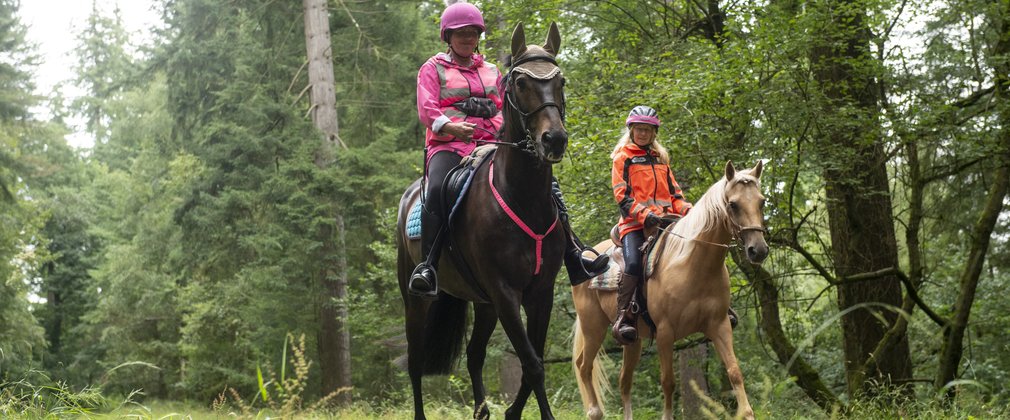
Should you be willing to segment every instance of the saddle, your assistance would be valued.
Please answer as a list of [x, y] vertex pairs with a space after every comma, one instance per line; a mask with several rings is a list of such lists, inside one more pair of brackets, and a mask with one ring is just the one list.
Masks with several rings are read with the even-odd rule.
[[[604, 253], [610, 257], [610, 262], [607, 271], [603, 274], [590, 280], [589, 288], [608, 291], [617, 290], [620, 274], [624, 271], [625, 263], [622, 245], [618, 238], [618, 234], [619, 230], [617, 224], [611, 230], [611, 239], [613, 243]], [[655, 254], [654, 249], [657, 242], [659, 230], [656, 230], [656, 233], [648, 236], [643, 244], [643, 280], [646, 281], [650, 278], [654, 268], [655, 262]], [[639, 288], [644, 291], [644, 285]]]
[[[459, 206], [462, 202], [471, 184], [474, 175], [477, 169], [493, 156], [497, 148], [495, 145], [484, 145], [478, 147], [470, 154], [464, 157], [459, 164], [446, 175], [446, 181], [443, 186], [440, 199], [444, 205], [439, 207], [446, 210], [446, 214], [438, 215], [446, 220], [445, 227], [450, 227]], [[420, 220], [421, 208], [421, 200], [417, 200], [409, 212], [406, 224], [406, 234], [409, 239], [420, 239], [421, 224]]]
[[[478, 147], [468, 155], [463, 158], [460, 163], [446, 175], [446, 181], [443, 186], [442, 195], [443, 204], [446, 204], [442, 208], [447, 209], [448, 215], [447, 222], [447, 226], [451, 226], [457, 210], [467, 193], [477, 169], [481, 167], [487, 160], [494, 156], [497, 146], [493, 145], [483, 145]], [[440, 215], [444, 217], [447, 215]]]

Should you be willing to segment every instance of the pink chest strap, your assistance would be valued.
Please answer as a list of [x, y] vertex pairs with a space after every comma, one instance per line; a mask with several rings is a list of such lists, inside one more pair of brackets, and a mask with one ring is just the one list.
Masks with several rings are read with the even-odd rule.
[[493, 194], [499, 204], [509, 217], [529, 236], [535, 240], [536, 264], [533, 275], [539, 274], [542, 263], [542, 244], [543, 238], [550, 234], [557, 225], [558, 219], [556, 214], [554, 221], [544, 234], [535, 234], [531, 228], [527, 225], [513, 212], [496, 189], [493, 183], [493, 160], [489, 166], [489, 183]]

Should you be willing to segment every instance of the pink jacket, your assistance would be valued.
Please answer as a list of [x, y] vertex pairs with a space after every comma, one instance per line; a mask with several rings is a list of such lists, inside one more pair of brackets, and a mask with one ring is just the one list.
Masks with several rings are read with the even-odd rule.
[[[436, 152], [448, 150], [463, 156], [470, 153], [476, 146], [475, 142], [465, 143], [449, 135], [439, 134], [440, 129], [447, 123], [464, 121], [477, 124], [472, 137], [477, 140], [492, 140], [502, 124], [502, 117], [501, 113], [502, 101], [499, 91], [501, 75], [496, 66], [486, 62], [480, 54], [473, 54], [473, 64], [469, 67], [464, 67], [452, 62], [450, 54], [439, 53], [427, 60], [420, 68], [417, 79], [417, 107], [419, 118], [426, 128], [426, 161]], [[492, 100], [500, 111], [493, 118], [483, 118], [467, 116], [451, 105], [469, 97], [486, 97]]]

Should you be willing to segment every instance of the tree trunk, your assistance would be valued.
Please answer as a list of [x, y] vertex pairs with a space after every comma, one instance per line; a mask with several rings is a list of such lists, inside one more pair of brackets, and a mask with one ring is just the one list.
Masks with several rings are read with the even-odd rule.
[[[935, 385], [939, 389], [956, 379], [962, 355], [964, 337], [981, 272], [983, 267], [994, 227], [1003, 206], [1003, 202], [1010, 183], [1010, 172], [1006, 163], [1010, 153], [1004, 152], [1003, 164], [996, 172], [989, 190], [987, 202], [974, 226], [969, 256], [959, 280], [960, 285], [958, 297], [953, 309], [955, 313], [950, 322], [944, 330], [944, 338]], [[1003, 128], [1002, 143], [1010, 151], [1010, 130]], [[947, 396], [953, 396], [954, 389], [950, 389]]]
[[[998, 166], [988, 192], [986, 204], [979, 216], [972, 231], [971, 248], [968, 259], [959, 279], [960, 285], [958, 298], [953, 308], [954, 314], [944, 331], [944, 339], [937, 374], [934, 385], [940, 389], [957, 378], [963, 350], [963, 342], [976, 292], [977, 287], [993, 231], [1003, 207], [1003, 202], [1008, 192], [1010, 181], [1010, 126], [1010, 107], [1005, 106], [1010, 97], [1010, 47], [1010, 5], [1005, 1], [1000, 3], [1003, 10], [998, 15], [1003, 19], [992, 22], [999, 37], [991, 56], [995, 58], [994, 68], [995, 80], [995, 100], [1003, 105], [999, 117], [1001, 129], [1000, 134], [1000, 153], [996, 156]], [[952, 397], [955, 391], [953, 387], [947, 391], [947, 397]]]
[[705, 394], [709, 394], [709, 385], [705, 375], [705, 369], [708, 356], [708, 343], [704, 343], [677, 351], [678, 373], [682, 409], [684, 418], [695, 419], [704, 417], [702, 409], [704, 399], [693, 389], [692, 382], [696, 385], [699, 391]]
[[843, 405], [823, 382], [818, 372], [803, 359], [796, 354], [797, 350], [786, 335], [782, 325], [779, 310], [779, 292], [770, 273], [762, 266], [757, 266], [749, 263], [739, 255], [739, 250], [735, 250], [731, 255], [753, 286], [759, 302], [759, 325], [780, 363], [787, 366], [789, 374], [796, 378], [797, 385], [820, 407], [828, 412]]
[[[831, 239], [836, 276], [840, 279], [853, 275], [898, 266], [897, 247], [887, 177], [886, 158], [881, 140], [877, 104], [878, 94], [874, 84], [876, 63], [869, 52], [870, 34], [863, 6], [852, 0], [838, 0], [827, 3], [824, 13], [830, 16], [830, 28], [824, 28], [822, 37], [815, 40], [812, 52], [814, 75], [826, 100], [821, 145]], [[857, 396], [867, 389], [868, 383], [859, 378], [872, 378], [882, 385], [911, 378], [912, 370], [907, 337], [903, 332], [884, 353], [874, 355], [876, 372], [861, 372], [877, 345], [897, 319], [898, 314], [877, 304], [899, 307], [903, 304], [900, 280], [892, 275], [873, 281], [840, 284], [837, 291], [840, 310], [867, 304], [875, 305], [847, 313], [842, 318], [846, 378], [850, 395]], [[886, 321], [881, 323], [873, 313], [879, 313]]]
[[516, 396], [521, 385], [522, 377], [522, 368], [519, 358], [513, 353], [507, 351], [503, 352], [499, 363], [500, 381], [500, 388], [501, 392], [504, 396], [505, 401], [512, 401]]
[[[332, 226], [325, 226], [319, 230], [319, 239], [322, 243], [317, 283], [323, 292], [318, 305], [320, 330], [317, 341], [322, 381], [322, 395], [338, 392], [335, 402], [348, 404], [351, 399], [350, 336], [347, 321], [347, 278], [345, 246], [345, 229], [343, 217], [334, 209]], [[326, 0], [303, 0], [306, 43], [310, 89], [310, 114], [315, 125], [322, 134], [322, 142], [314, 162], [321, 170], [331, 164], [339, 142], [329, 21]], [[328, 201], [329, 197], [318, 197]]]

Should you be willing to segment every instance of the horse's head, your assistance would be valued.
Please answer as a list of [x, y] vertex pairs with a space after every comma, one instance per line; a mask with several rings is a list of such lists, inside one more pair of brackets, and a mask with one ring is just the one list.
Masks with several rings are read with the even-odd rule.
[[755, 167], [747, 170], [737, 171], [731, 162], [727, 162], [725, 173], [726, 184], [725, 191], [726, 204], [732, 232], [738, 238], [747, 258], [751, 263], [758, 264], [762, 263], [768, 254], [769, 248], [764, 238], [763, 211], [765, 200], [760, 190], [760, 177], [763, 167], [762, 163], [759, 159]]
[[562, 158], [568, 143], [568, 136], [564, 124], [564, 78], [555, 60], [560, 44], [560, 36], [556, 24], [552, 23], [544, 45], [527, 45], [522, 23], [515, 27], [512, 38], [512, 65], [505, 79], [505, 104], [503, 112], [507, 128], [506, 136], [508, 140], [517, 142], [528, 151], [549, 163], [558, 163]]

